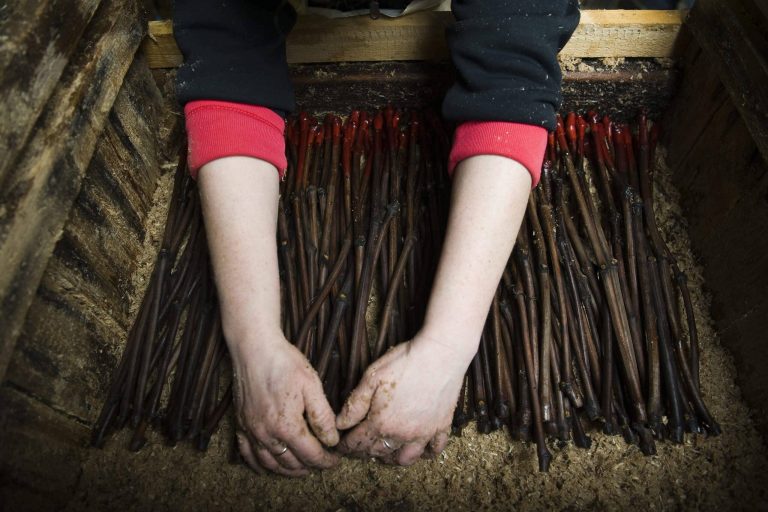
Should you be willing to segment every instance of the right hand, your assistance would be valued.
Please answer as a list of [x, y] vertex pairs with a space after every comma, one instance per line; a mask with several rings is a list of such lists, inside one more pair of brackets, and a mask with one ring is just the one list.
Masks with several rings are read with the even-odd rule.
[[262, 337], [258, 345], [245, 343], [231, 344], [234, 384], [233, 388], [237, 422], [237, 436], [240, 453], [251, 468], [260, 473], [266, 470], [288, 476], [302, 476], [308, 474], [310, 469], [328, 469], [338, 464], [340, 457], [324, 449], [338, 444], [339, 435], [335, 425], [335, 415], [324, 395], [320, 379], [303, 354], [286, 340], [281, 333], [268, 337], [269, 343]]

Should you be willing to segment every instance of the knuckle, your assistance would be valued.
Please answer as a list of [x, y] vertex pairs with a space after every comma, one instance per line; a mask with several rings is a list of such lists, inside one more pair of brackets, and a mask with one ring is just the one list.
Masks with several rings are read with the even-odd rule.
[[295, 434], [295, 428], [293, 428], [291, 424], [281, 423], [273, 428], [272, 432], [276, 438], [284, 440], [293, 437]]
[[330, 430], [330, 428], [335, 422], [335, 417], [330, 409], [324, 407], [317, 410], [310, 411], [308, 415], [311, 423], [315, 424], [316, 426], [321, 428], [323, 431]]

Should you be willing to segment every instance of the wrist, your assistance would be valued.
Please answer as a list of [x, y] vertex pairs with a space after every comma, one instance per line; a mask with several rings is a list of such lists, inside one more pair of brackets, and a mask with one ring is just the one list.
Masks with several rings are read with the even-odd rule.
[[478, 349], [481, 335], [467, 332], [446, 332], [435, 327], [425, 324], [414, 338], [413, 343], [428, 352], [430, 357], [439, 361], [448, 368], [454, 368], [463, 373], [469, 365]]
[[252, 323], [248, 325], [239, 325], [233, 326], [225, 321], [223, 324], [223, 330], [227, 345], [233, 358], [237, 360], [242, 355], [249, 355], [258, 354], [273, 350], [274, 348], [289, 344], [280, 327], [268, 324], [261, 325], [256, 323]]

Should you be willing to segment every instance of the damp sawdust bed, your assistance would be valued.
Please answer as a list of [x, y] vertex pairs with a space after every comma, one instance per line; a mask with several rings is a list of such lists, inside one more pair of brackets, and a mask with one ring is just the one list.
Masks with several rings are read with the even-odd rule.
[[[534, 446], [511, 441], [504, 431], [479, 436], [472, 425], [452, 440], [444, 454], [436, 460], [419, 462], [411, 468], [387, 467], [373, 461], [344, 460], [338, 468], [299, 479], [256, 475], [245, 466], [228, 463], [232, 447], [232, 417], [227, 417], [204, 454], [183, 443], [171, 449], [154, 433], [138, 454], [126, 451], [130, 431], [118, 432], [102, 450], [90, 450], [70, 510], [117, 508], [164, 510], [204, 509], [291, 510], [422, 510], [503, 509], [539, 510], [576, 509], [604, 510], [623, 509], [655, 510], [662, 509], [710, 510], [722, 507], [754, 510], [768, 509], [768, 463], [763, 443], [754, 428], [735, 381], [736, 372], [729, 355], [720, 345], [710, 317], [701, 272], [693, 257], [677, 195], [660, 151], [655, 176], [656, 215], [663, 235], [682, 269], [688, 276], [701, 346], [701, 392], [723, 431], [720, 437], [686, 436], [684, 444], [658, 443], [656, 456], [644, 456], [636, 446], [628, 446], [621, 436], [607, 436], [591, 429], [592, 447], [586, 451], [570, 444], [563, 448], [550, 443], [553, 459], [549, 473], [538, 473]], [[145, 259], [133, 283], [136, 290], [143, 290], [151, 272], [172, 185], [172, 172], [167, 172], [160, 182], [147, 238]]]

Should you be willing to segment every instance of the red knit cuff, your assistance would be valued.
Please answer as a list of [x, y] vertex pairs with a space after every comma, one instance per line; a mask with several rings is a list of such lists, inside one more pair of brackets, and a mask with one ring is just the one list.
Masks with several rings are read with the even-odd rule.
[[457, 164], [463, 160], [472, 156], [487, 154], [503, 156], [510, 158], [525, 166], [532, 178], [532, 187], [536, 186], [540, 177], [542, 164], [547, 142], [547, 130], [543, 127], [518, 123], [494, 121], [482, 121], [478, 122], [465, 122], [456, 129], [452, 148], [449, 159], [448, 173], [452, 173]]
[[287, 167], [284, 136], [285, 122], [282, 117], [268, 108], [231, 102], [204, 100], [188, 102], [184, 107], [188, 140], [188, 161], [191, 177], [196, 178], [199, 168], [215, 159], [231, 156], [248, 156], [261, 159], [274, 165], [278, 169], [281, 180]]

